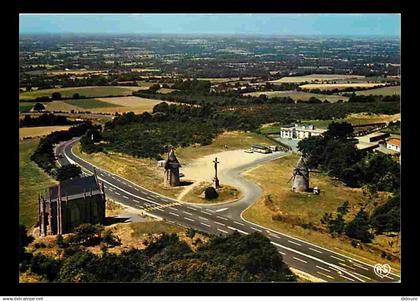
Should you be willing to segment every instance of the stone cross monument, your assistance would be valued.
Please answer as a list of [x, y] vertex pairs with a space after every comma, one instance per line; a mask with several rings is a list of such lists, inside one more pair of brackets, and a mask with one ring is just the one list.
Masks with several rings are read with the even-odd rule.
[[217, 156], [214, 161], [213, 160], [215, 172], [215, 176], [213, 180], [213, 182], [215, 189], [221, 188], [220, 187], [220, 185], [217, 173], [217, 166], [220, 162], [217, 160]]

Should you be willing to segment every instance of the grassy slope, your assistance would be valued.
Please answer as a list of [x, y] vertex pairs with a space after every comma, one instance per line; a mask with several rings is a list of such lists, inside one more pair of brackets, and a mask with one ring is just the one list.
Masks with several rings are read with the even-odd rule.
[[31, 139], [20, 143], [19, 146], [19, 222], [28, 227], [32, 226], [37, 222], [38, 201], [37, 197], [39, 193], [46, 189], [48, 187], [56, 184], [56, 181], [54, 180], [41, 170], [34, 162], [30, 161], [30, 157], [37, 146], [40, 139]]
[[79, 143], [74, 148], [75, 154], [88, 161], [93, 163], [98, 166], [130, 180], [143, 187], [170, 197], [176, 197], [181, 191], [183, 187], [170, 188], [163, 187], [163, 168], [158, 168], [155, 160], [135, 158], [127, 155], [114, 153], [100, 153], [88, 154], [80, 152]]
[[[292, 155], [262, 165], [246, 173], [246, 177], [258, 183], [263, 189], [265, 195], [270, 195], [273, 202], [271, 206], [267, 205], [264, 196], [242, 214], [246, 219], [287, 234], [299, 237], [305, 240], [313, 242], [330, 249], [344, 253], [368, 258], [372, 263], [381, 262], [388, 262], [395, 268], [399, 268], [399, 262], [389, 262], [381, 258], [381, 252], [375, 249], [385, 250], [399, 256], [399, 249], [396, 237], [391, 239], [382, 235], [377, 237], [372, 245], [364, 245], [364, 250], [352, 247], [348, 238], [332, 238], [330, 234], [302, 228], [299, 224], [308, 223], [321, 227], [320, 219], [325, 212], [334, 212], [345, 200], [350, 202], [350, 210], [345, 219], [352, 219], [360, 207], [360, 202], [368, 204], [366, 210], [372, 210], [374, 201], [380, 204], [386, 201], [384, 195], [372, 201], [368, 201], [363, 195], [362, 190], [348, 188], [326, 176], [318, 173], [311, 173], [310, 187], [319, 186], [322, 191], [320, 195], [294, 193], [290, 191], [291, 184], [287, 182], [292, 174], [292, 170], [298, 159], [298, 155]], [[272, 216], [277, 213], [287, 217], [285, 222], [272, 220]], [[393, 249], [388, 245], [388, 241], [395, 241]]]

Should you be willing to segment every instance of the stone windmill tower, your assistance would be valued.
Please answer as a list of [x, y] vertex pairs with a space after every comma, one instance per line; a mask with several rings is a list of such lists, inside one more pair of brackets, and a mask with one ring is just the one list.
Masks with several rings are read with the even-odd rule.
[[171, 148], [168, 154], [168, 158], [165, 162], [164, 167], [165, 171], [164, 172], [164, 182], [165, 186], [177, 186], [180, 184], [179, 167], [182, 167], [181, 166], [178, 160], [175, 155], [174, 150]]
[[293, 174], [291, 178], [290, 178], [288, 182], [292, 181], [292, 191], [295, 192], [305, 192], [309, 190], [309, 170], [303, 157], [302, 155], [299, 160], [293, 171]]

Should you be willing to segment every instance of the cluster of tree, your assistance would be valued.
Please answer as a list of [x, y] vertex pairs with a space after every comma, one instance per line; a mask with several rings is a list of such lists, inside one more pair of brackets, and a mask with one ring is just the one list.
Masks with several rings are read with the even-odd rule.
[[371, 231], [370, 222], [368, 214], [365, 212], [363, 208], [359, 210], [354, 219], [347, 223], [345, 222], [344, 217], [348, 213], [349, 209], [349, 204], [346, 200], [342, 205], [337, 208], [336, 213], [336, 217], [332, 219], [332, 213], [325, 213], [321, 221], [322, 224], [326, 224], [330, 233], [335, 233], [340, 234], [344, 233], [350, 238], [359, 240], [365, 243], [369, 243], [375, 237]]
[[65, 125], [70, 125], [78, 123], [73, 121], [68, 120], [65, 116], [59, 116], [52, 114], [42, 114], [41, 116], [37, 117], [32, 117], [26, 114], [24, 118], [20, 120], [20, 127], [33, 127], [44, 126]]
[[43, 138], [41, 138], [39, 143], [33, 154], [32, 154], [30, 159], [46, 172], [52, 175], [56, 175], [56, 170], [55, 157], [53, 148], [54, 144], [56, 144], [62, 141], [70, 140], [71, 138], [80, 136], [84, 134], [87, 130], [93, 127], [91, 123], [87, 121], [71, 127], [66, 131], [59, 131], [53, 132]]
[[94, 152], [98, 152], [103, 150], [103, 146], [96, 144], [102, 140], [101, 127], [99, 126], [95, 126], [92, 128], [87, 130], [85, 134], [81, 137], [80, 141], [81, 147], [81, 151], [89, 154]]
[[380, 234], [386, 232], [400, 232], [400, 224], [401, 216], [400, 207], [401, 209], [400, 202], [400, 194], [401, 193], [397, 192], [383, 205], [376, 208], [373, 212], [370, 218], [370, 222], [371, 226], [375, 229], [376, 233]]
[[206, 199], [214, 199], [218, 197], [219, 195], [217, 191], [214, 187], [210, 186], [205, 189], [204, 194]]
[[299, 142], [298, 148], [307, 159], [307, 162], [310, 168], [319, 168], [338, 178], [351, 187], [360, 187], [363, 185], [370, 185], [371, 188], [382, 191], [397, 191], [400, 186], [400, 165], [390, 157], [386, 155], [378, 153], [365, 154], [356, 149], [355, 142], [352, 138], [353, 132], [353, 127], [348, 122], [338, 123], [334, 122], [330, 124], [328, 129], [323, 136], [316, 136], [304, 139]]
[[[107, 252], [108, 245], [104, 243], [104, 234], [98, 235], [94, 228], [87, 227], [71, 238], [69, 243], [57, 238], [57, 242], [63, 249], [63, 255], [58, 258], [50, 257], [39, 253], [20, 265], [21, 273], [28, 270], [39, 275], [52, 282], [215, 282], [295, 282], [296, 278], [284, 262], [281, 255], [265, 236], [258, 233], [247, 235], [242, 235], [237, 232], [226, 236], [214, 236], [206, 243], [199, 244], [197, 250], [193, 251], [186, 242], [180, 240], [176, 234], [169, 235], [164, 233], [158, 239], [152, 240], [144, 250], [131, 249], [118, 254], [114, 254]], [[89, 246], [101, 243], [102, 254], [95, 255], [82, 246]], [[111, 233], [108, 238], [117, 239]]]
[[211, 85], [211, 82], [206, 80], [198, 80], [194, 78], [193, 80], [188, 79], [186, 80], [178, 79], [180, 80], [175, 81], [174, 86], [173, 84], [172, 88], [180, 90], [188, 91], [190, 93], [208, 93], [210, 89]]
[[378, 102], [400, 102], [400, 95], [389, 95], [385, 96], [381, 95], [358, 95], [352, 94], [349, 98], [349, 102], [369, 103]]
[[81, 167], [73, 164], [66, 164], [68, 165], [64, 165], [57, 169], [56, 174], [56, 178], [58, 181], [62, 181], [70, 179], [77, 177], [79, 177], [82, 173]]
[[401, 129], [401, 121], [397, 120], [398, 121], [390, 122], [386, 128], [381, 131], [391, 134], [400, 135]]

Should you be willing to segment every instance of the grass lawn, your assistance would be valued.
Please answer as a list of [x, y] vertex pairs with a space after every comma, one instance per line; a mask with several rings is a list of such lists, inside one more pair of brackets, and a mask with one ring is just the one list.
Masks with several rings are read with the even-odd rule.
[[214, 199], [207, 199], [201, 196], [206, 188], [212, 186], [212, 183], [206, 182], [201, 182], [186, 194], [182, 199], [182, 201], [191, 203], [206, 204], [214, 204], [224, 202], [232, 201], [240, 199], [242, 195], [239, 190], [235, 188], [228, 185], [222, 185], [218, 192], [219, 196]]
[[[325, 212], [334, 212], [344, 201], [348, 201], [350, 205], [350, 211], [345, 217], [346, 221], [352, 219], [363, 204], [367, 212], [371, 212], [374, 207], [384, 203], [387, 199], [384, 194], [380, 194], [376, 197], [371, 198], [363, 193], [362, 189], [355, 189], [349, 188], [325, 175], [318, 173], [310, 173], [310, 187], [318, 186], [321, 190], [321, 195], [315, 195], [308, 193], [291, 193], [291, 184], [287, 182], [290, 178], [294, 167], [299, 157], [295, 154], [286, 157], [260, 165], [260, 166], [245, 173], [246, 177], [257, 183], [263, 188], [264, 196], [244, 212], [243, 217], [248, 220], [276, 230], [320, 245], [335, 251], [361, 258], [365, 258], [372, 263], [378, 262], [391, 264], [393, 268], [399, 269], [398, 259], [392, 262], [380, 257], [383, 251], [388, 252], [399, 258], [399, 237], [378, 236], [371, 244], [362, 244], [363, 249], [352, 247], [350, 238], [344, 237], [332, 238], [320, 221]], [[272, 216], [281, 216], [282, 220], [273, 220]], [[310, 222], [316, 229], [305, 227]], [[394, 243], [391, 248], [390, 242]]]
[[118, 105], [111, 103], [102, 101], [95, 99], [72, 99], [70, 100], [65, 100], [64, 102], [73, 106], [76, 106], [80, 108], [87, 109], [114, 107], [118, 107]]
[[[191, 160], [215, 153], [224, 151], [228, 150], [243, 149], [249, 149], [252, 144], [264, 144], [273, 145], [274, 143], [272, 140], [268, 139], [262, 135], [255, 133], [249, 132], [249, 133], [238, 131], [232, 131], [228, 132], [225, 132], [219, 135], [213, 140], [212, 144], [204, 146], [191, 146], [183, 148], [177, 148], [176, 153], [177, 157], [182, 161], [187, 162]], [[227, 150], [225, 147], [226, 144]]]
[[59, 92], [62, 97], [72, 97], [74, 93], [78, 93], [81, 95], [88, 97], [118, 96], [125, 95], [131, 95], [132, 92], [139, 90], [138, 87], [128, 86], [89, 86], [85, 87], [72, 87], [64, 88], [46, 89], [20, 93], [20, 99], [34, 99], [41, 96], [50, 96], [54, 92]]
[[31, 227], [37, 222], [38, 204], [38, 194], [44, 191], [48, 187], [57, 183], [54, 179], [50, 177], [32, 161], [31, 162], [30, 157], [39, 143], [39, 139], [31, 139], [20, 142], [19, 147], [19, 222], [23, 224], [27, 227]]
[[20, 139], [28, 137], [38, 137], [45, 136], [55, 131], [67, 130], [72, 126], [42, 126], [40, 127], [31, 127], [19, 128], [19, 137]]

